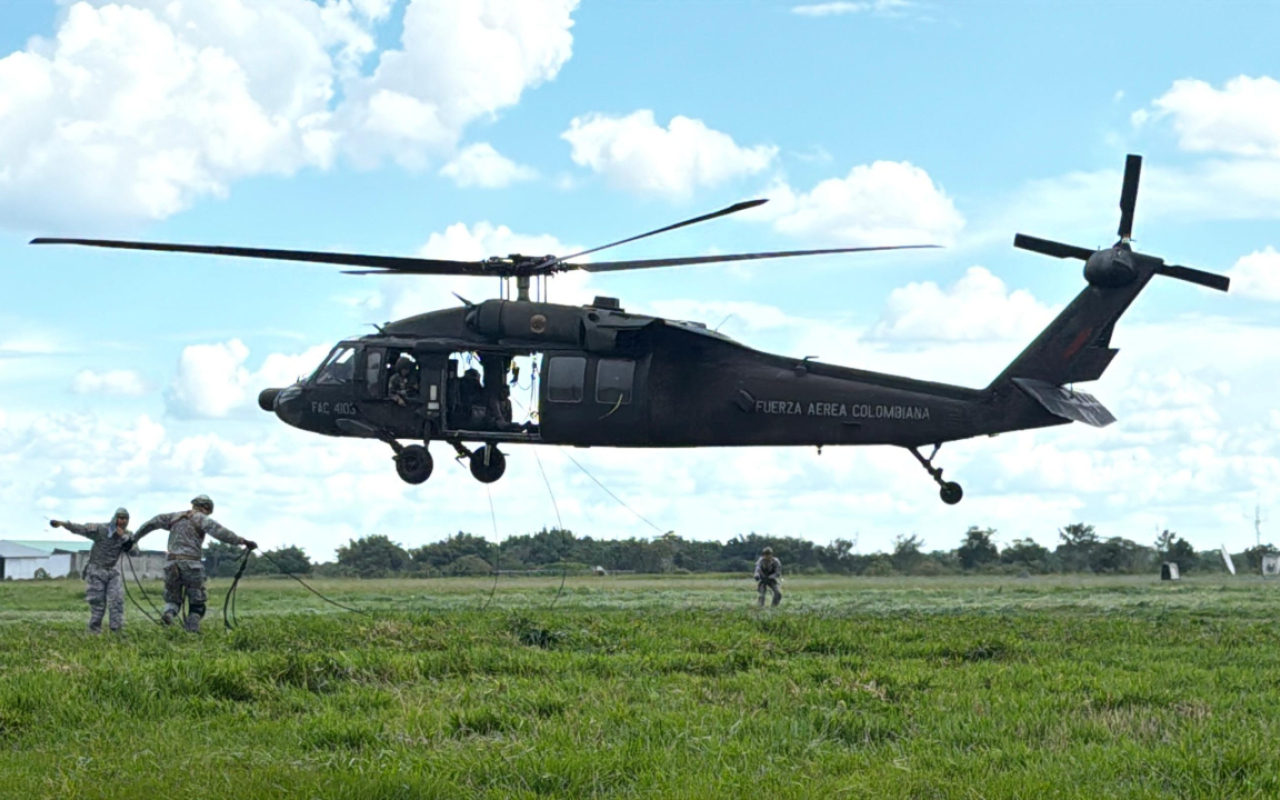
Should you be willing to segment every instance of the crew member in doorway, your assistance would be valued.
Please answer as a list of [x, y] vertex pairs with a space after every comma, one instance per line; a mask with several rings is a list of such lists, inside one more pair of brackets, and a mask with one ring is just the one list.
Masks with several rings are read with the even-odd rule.
[[485, 410], [484, 392], [479, 373], [475, 368], [467, 368], [459, 382], [459, 404], [462, 423], [461, 427], [468, 429], [475, 429], [483, 425]]
[[388, 397], [401, 406], [406, 406], [419, 395], [418, 379], [416, 373], [416, 363], [412, 357], [407, 354], [401, 354], [396, 363], [395, 372], [388, 381]]
[[84, 576], [86, 583], [86, 598], [91, 610], [88, 626], [89, 633], [100, 634], [103, 618], [110, 611], [109, 630], [119, 632], [124, 624], [125, 609], [122, 572], [119, 568], [120, 556], [132, 549], [133, 543], [128, 527], [129, 513], [124, 507], [118, 508], [111, 522], [80, 524], [64, 521], [51, 520], [50, 525], [87, 538], [93, 542]]
[[772, 547], [764, 547], [761, 556], [756, 563], [754, 576], [758, 587], [758, 606], [764, 607], [766, 591], [772, 591], [772, 601], [771, 606], [776, 607], [780, 603], [782, 596], [779, 586], [782, 576], [781, 562], [773, 556]]
[[481, 360], [484, 371], [485, 406], [486, 416], [494, 429], [504, 431], [512, 429], [511, 418], [510, 390], [506, 380], [510, 365], [510, 357], [491, 354], [482, 354]]

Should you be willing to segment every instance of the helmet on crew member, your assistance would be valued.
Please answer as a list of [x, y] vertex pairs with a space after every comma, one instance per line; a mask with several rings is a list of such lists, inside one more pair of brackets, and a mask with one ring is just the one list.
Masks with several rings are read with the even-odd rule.
[[192, 499], [191, 505], [206, 514], [212, 514], [214, 507], [213, 501], [206, 495], [202, 494]]

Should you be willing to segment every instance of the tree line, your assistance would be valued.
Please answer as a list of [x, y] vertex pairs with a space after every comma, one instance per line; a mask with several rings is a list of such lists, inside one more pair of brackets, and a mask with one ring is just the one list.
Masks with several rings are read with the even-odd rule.
[[[507, 538], [497, 545], [477, 535], [461, 532], [440, 541], [408, 549], [381, 534], [367, 535], [338, 548], [336, 561], [314, 564], [303, 550], [292, 546], [249, 556], [246, 573], [256, 575], [288, 573], [343, 577], [429, 577], [490, 575], [494, 572], [569, 571], [585, 572], [599, 566], [609, 571], [649, 573], [750, 572], [763, 547], [770, 546], [791, 574], [900, 575], [943, 575], [973, 573], [1038, 574], [1061, 573], [1145, 574], [1157, 571], [1161, 562], [1174, 562], [1183, 574], [1226, 571], [1220, 550], [1198, 550], [1176, 533], [1165, 529], [1151, 545], [1120, 537], [1101, 538], [1092, 525], [1076, 523], [1060, 528], [1056, 545], [1052, 550], [1028, 538], [1016, 539], [1002, 549], [995, 543], [996, 529], [970, 526], [955, 549], [925, 551], [923, 541], [915, 535], [897, 537], [890, 552], [855, 553], [852, 540], [838, 538], [824, 546], [800, 538], [749, 533], [721, 542], [686, 539], [671, 532], [654, 538], [598, 539], [555, 528]], [[239, 568], [243, 550], [216, 542], [206, 549], [205, 565], [210, 575], [231, 576]], [[1231, 555], [1237, 570], [1258, 572], [1263, 554], [1280, 552], [1269, 543]]]

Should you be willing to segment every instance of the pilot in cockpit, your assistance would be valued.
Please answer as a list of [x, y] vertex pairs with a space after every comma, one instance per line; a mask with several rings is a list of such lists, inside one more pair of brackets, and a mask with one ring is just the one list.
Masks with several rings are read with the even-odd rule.
[[401, 354], [395, 365], [395, 372], [388, 381], [388, 397], [399, 405], [406, 406], [420, 394], [419, 390], [417, 372], [417, 365], [414, 359], [408, 354]]

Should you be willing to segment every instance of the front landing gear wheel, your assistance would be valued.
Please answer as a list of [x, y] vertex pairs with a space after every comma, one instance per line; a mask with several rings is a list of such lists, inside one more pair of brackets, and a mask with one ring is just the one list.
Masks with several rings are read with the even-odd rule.
[[410, 445], [400, 449], [395, 458], [397, 472], [401, 479], [410, 484], [421, 484], [429, 478], [433, 470], [433, 460], [426, 448], [421, 445]]
[[487, 445], [478, 448], [470, 454], [470, 470], [473, 476], [479, 481], [487, 484], [495, 482], [502, 477], [505, 471], [505, 455], [494, 446]]
[[946, 482], [941, 485], [940, 496], [944, 503], [951, 505], [959, 503], [963, 496], [963, 491], [961, 486], [955, 482]]

